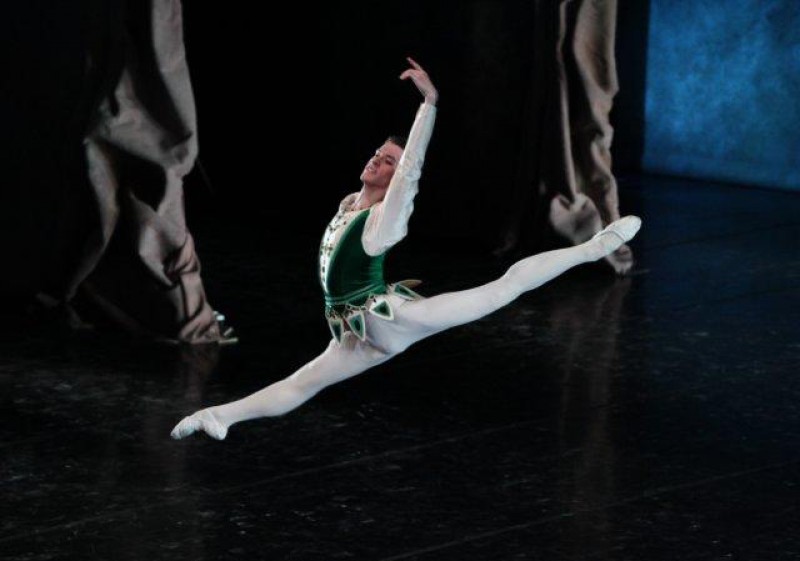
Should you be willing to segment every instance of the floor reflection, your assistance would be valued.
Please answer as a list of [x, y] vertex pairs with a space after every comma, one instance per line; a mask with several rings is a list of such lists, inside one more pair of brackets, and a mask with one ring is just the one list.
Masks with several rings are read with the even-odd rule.
[[[553, 337], [561, 343], [563, 348], [560, 414], [558, 418], [558, 432], [562, 452], [578, 449], [578, 453], [563, 456], [570, 460], [558, 489], [563, 511], [572, 512], [593, 509], [613, 501], [617, 496], [615, 485], [616, 460], [614, 427], [611, 420], [612, 408], [607, 406], [616, 400], [614, 380], [615, 367], [619, 365], [619, 336], [621, 331], [623, 303], [631, 286], [631, 278], [624, 278], [605, 283], [586, 284], [582, 289], [562, 293], [547, 313], [548, 325]], [[593, 550], [612, 529], [605, 510], [600, 510], [598, 515], [590, 518], [577, 517], [570, 533], [565, 534], [559, 548], [570, 553], [580, 543], [579, 550]]]

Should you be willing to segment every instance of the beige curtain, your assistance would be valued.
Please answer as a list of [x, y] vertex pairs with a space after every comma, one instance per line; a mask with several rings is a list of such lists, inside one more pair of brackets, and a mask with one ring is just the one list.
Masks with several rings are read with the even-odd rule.
[[[511, 217], [499, 254], [512, 249], [525, 237], [540, 241], [548, 226], [571, 244], [581, 243], [619, 216], [617, 185], [611, 170], [611, 147], [613, 132], [608, 117], [618, 88], [614, 52], [617, 0], [537, 0], [534, 35], [534, 62], [531, 67], [530, 92], [525, 113], [525, 130], [510, 212]], [[632, 267], [633, 258], [629, 248], [625, 245], [607, 259], [618, 273], [624, 274]]]
[[195, 109], [182, 36], [182, 14], [180, 0], [128, 1], [123, 25], [122, 62], [112, 93], [99, 102], [84, 142], [94, 226], [89, 230], [75, 265], [64, 274], [61, 293], [52, 295], [58, 300], [69, 302], [78, 294], [84, 296], [120, 325], [141, 334], [190, 343], [215, 342], [221, 338], [220, 329], [205, 294], [200, 275], [200, 265], [192, 237], [186, 226], [183, 195], [183, 178], [193, 167], [197, 152]]

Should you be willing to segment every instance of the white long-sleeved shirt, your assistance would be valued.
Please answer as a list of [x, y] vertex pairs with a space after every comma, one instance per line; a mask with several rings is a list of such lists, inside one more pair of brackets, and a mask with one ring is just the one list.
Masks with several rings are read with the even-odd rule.
[[407, 235], [409, 219], [413, 211], [413, 201], [417, 193], [426, 151], [432, 134], [436, 113], [436, 107], [424, 102], [418, 110], [401, 157], [383, 200], [372, 206], [362, 234], [362, 244], [367, 254], [373, 256], [382, 254], [400, 241]]

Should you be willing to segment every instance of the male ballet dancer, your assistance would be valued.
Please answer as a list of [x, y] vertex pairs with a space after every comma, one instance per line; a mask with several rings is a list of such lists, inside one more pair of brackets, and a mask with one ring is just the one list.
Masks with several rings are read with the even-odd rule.
[[361, 373], [392, 358], [416, 342], [446, 329], [476, 320], [508, 304], [525, 292], [534, 289], [577, 265], [602, 259], [636, 235], [641, 223], [639, 217], [629, 216], [618, 220], [581, 245], [534, 255], [515, 263], [501, 278], [472, 289], [423, 298], [401, 283], [387, 285], [383, 277], [383, 262], [387, 251], [405, 237], [428, 144], [435, 120], [438, 92], [422, 67], [409, 57], [410, 67], [399, 76], [401, 80], [411, 79], [424, 97], [404, 147], [398, 137], [388, 138], [363, 168], [361, 191], [346, 196], [324, 233], [319, 255], [319, 274], [325, 298], [326, 315], [333, 338], [324, 352], [288, 377], [237, 401], [201, 410], [183, 419], [171, 432], [173, 438], [180, 439], [200, 430], [219, 440], [224, 439], [230, 426], [241, 421], [281, 415], [297, 407], [328, 386]]

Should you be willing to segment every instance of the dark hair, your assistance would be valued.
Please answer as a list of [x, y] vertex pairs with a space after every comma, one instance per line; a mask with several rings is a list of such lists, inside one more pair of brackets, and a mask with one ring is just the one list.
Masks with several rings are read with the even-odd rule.
[[395, 135], [390, 135], [385, 141], [391, 142], [404, 149], [407, 141], [407, 137], [403, 136]]

